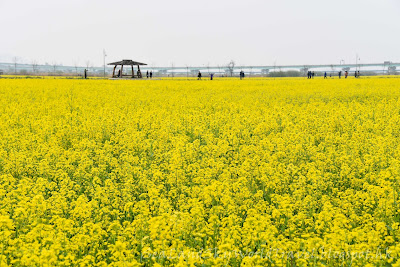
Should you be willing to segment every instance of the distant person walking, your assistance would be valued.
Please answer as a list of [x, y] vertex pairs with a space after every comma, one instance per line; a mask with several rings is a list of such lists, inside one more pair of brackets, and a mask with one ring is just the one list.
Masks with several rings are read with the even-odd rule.
[[198, 74], [197, 78], [198, 76], [198, 80], [201, 80], [202, 75], [200, 71], [199, 70]]
[[354, 77], [357, 78], [357, 71], [355, 71]]
[[84, 69], [84, 79], [87, 79], [87, 69]]
[[357, 78], [360, 78], [360, 71], [358, 71], [357, 76]]
[[340, 80], [341, 78], [342, 70], [341, 72], [340, 70], [338, 74], [339, 78]]
[[312, 73], [312, 80], [314, 78], [315, 74], [314, 70]]
[[212, 72], [210, 75], [210, 80], [214, 80], [213, 79], [214, 74]]
[[146, 74], [147, 80], [149, 77], [149, 71], [147, 71]]
[[348, 75], [348, 71], [345, 71], [345, 79], [347, 79]]
[[324, 75], [324, 79], [327, 79], [327, 72], [325, 72]]
[[307, 79], [310, 79], [311, 77], [311, 71], [308, 71], [307, 74]]
[[153, 74], [151, 70], [150, 73], [150, 79], [152, 79]]

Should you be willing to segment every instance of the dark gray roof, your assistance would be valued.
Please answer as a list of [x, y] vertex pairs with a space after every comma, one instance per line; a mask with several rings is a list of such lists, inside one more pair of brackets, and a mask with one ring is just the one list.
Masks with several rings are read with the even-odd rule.
[[116, 62], [110, 63], [107, 64], [109, 65], [148, 65], [144, 63], [143, 63], [130, 60], [126, 59], [124, 59], [124, 60]]

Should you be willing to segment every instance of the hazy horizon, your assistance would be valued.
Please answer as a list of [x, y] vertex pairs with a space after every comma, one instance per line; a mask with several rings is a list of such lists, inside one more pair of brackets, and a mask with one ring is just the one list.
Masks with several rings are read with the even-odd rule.
[[400, 1], [392, 0], [375, 1], [369, 0], [364, 1], [356, 0], [351, 2], [343, 0], [328, 3], [314, 0], [300, 1], [289, 0], [281, 1], [231, 1], [221, 0], [217, 2], [208, 0], [197, 2], [177, 0], [167, 1], [122, 1], [114, 3], [103, 1], [56, 1], [41, 0], [33, 2], [27, 1], [8, 1], [0, 0], [0, 23], [3, 32], [0, 44], [0, 62], [12, 62], [12, 57], [18, 57], [20, 63], [29, 63], [35, 60], [40, 64], [85, 65], [88, 60], [94, 66], [103, 66], [103, 48], [107, 54], [106, 62], [112, 62], [127, 58], [147, 63], [151, 66], [180, 66], [225, 65], [232, 59], [239, 65], [267, 65], [338, 64], [342, 59], [347, 63], [355, 63], [357, 53], [361, 63], [378, 63], [388, 60], [400, 63], [400, 55], [398, 51], [400, 44], [400, 26], [398, 16], [400, 9]]

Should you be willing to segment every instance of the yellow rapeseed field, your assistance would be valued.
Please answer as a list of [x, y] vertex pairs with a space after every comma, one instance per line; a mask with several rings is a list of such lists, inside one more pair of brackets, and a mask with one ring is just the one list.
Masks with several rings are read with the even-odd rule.
[[366, 266], [399, 265], [400, 212], [399, 205], [400, 149], [400, 78], [354, 78], [346, 79], [316, 79], [190, 80], [126, 81], [62, 79], [0, 79], [0, 266], [253, 266], [339, 266]]

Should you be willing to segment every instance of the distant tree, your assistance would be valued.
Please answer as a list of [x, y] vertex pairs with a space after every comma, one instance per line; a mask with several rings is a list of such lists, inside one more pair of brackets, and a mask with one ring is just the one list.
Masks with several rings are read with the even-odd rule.
[[24, 69], [22, 69], [18, 72], [22, 75], [28, 75], [28, 70]]
[[284, 78], [282, 68], [281, 67], [277, 68], [279, 69], [279, 74], [282, 78], [283, 76]]
[[236, 64], [234, 60], [232, 60], [228, 63], [227, 67], [229, 72], [232, 78], [233, 75], [234, 69], [234, 68]]
[[[89, 71], [89, 68], [91, 65], [90, 59], [89, 61], [88, 59], [85, 63], [87, 71], [88, 69]], [[122, 75], [122, 74], [121, 73], [121, 75]]]
[[13, 57], [14, 69], [14, 73], [16, 76], [17, 72], [17, 69], [18, 57]]
[[286, 71], [286, 76], [289, 77], [299, 77], [303, 74], [299, 71], [295, 70], [290, 70]]
[[36, 74], [38, 71], [38, 64], [37, 60], [32, 60], [31, 64], [32, 66], [33, 74]]
[[155, 66], [155, 62], [152, 62], [151, 65], [151, 69], [153, 77], [155, 76], [155, 71], [154, 70]]
[[74, 62], [75, 72], [76, 75], [78, 75], [78, 66], [77, 62]]
[[54, 76], [56, 73], [56, 69], [58, 65], [55, 61], [52, 63], [53, 73]]
[[303, 72], [304, 77], [305, 77], [308, 71], [308, 67], [305, 65], [304, 65], [302, 70]]
[[290, 70], [286, 71], [278, 70], [280, 71], [271, 72], [269, 75], [269, 77], [299, 77], [303, 74], [302, 73], [301, 71], [294, 70]]

